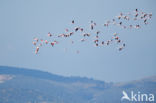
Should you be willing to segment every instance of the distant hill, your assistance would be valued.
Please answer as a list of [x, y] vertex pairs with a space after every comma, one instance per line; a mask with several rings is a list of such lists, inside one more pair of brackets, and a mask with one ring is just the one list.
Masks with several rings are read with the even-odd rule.
[[[123, 103], [121, 102], [122, 92], [123, 90], [127, 92], [128, 93], [132, 90], [136, 92], [139, 91], [145, 93], [152, 93], [156, 94], [156, 76], [151, 77], [140, 80], [124, 83], [105, 83], [107, 82], [91, 79], [84, 77], [85, 78], [77, 77], [66, 77], [60, 76], [46, 72], [35, 70], [21, 68], [2, 66], [0, 66], [0, 103]], [[130, 103], [126, 101], [125, 101], [124, 103]], [[143, 102], [138, 102], [141, 103]]]

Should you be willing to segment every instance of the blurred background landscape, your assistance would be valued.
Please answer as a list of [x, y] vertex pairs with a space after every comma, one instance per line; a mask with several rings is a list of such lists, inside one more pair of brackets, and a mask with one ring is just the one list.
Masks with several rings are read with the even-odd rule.
[[[84, 77], [65, 77], [53, 74], [46, 72], [35, 70], [20, 68], [1, 66], [0, 69], [0, 102], [3, 103], [119, 103], [121, 102], [122, 92], [124, 89], [128, 93], [133, 90], [135, 92], [141, 91], [143, 93], [151, 93], [156, 94], [156, 76], [149, 77], [134, 81], [115, 83], [106, 82]], [[124, 101], [124, 103], [129, 103], [129, 101]], [[145, 103], [143, 102], [137, 102], [140, 103]]]
[[[0, 0], [0, 48], [0, 103], [116, 103], [121, 103], [122, 91], [125, 90], [128, 92], [132, 91], [140, 91], [144, 93], [151, 93], [156, 94], [156, 52], [156, 28], [156, 22], [155, 15], [156, 13], [155, 0], [104, 0], [43, 0]], [[133, 12], [136, 8], [141, 11], [153, 14], [152, 19], [150, 20], [148, 25], [144, 25], [139, 29], [136, 30], [132, 29], [123, 29], [115, 27], [106, 30], [101, 28], [98, 29], [103, 30], [105, 38], [109, 38], [111, 33], [112, 34], [116, 32], [120, 34], [120, 38], [126, 43], [126, 47], [121, 52], [117, 51], [115, 45], [111, 45], [108, 47], [94, 47], [92, 44], [88, 43], [82, 45], [78, 43], [72, 47], [68, 42], [70, 41], [61, 41], [62, 43], [55, 47], [50, 46], [41, 48], [37, 56], [34, 52], [35, 48], [32, 43], [34, 37], [46, 37], [49, 31], [50, 33], [55, 34], [63, 33], [67, 27], [71, 28], [71, 21], [74, 20], [77, 24], [87, 28], [88, 24], [91, 20], [95, 21], [99, 25], [103, 25], [106, 21], [115, 17], [121, 13]], [[75, 53], [76, 49], [80, 51], [80, 54]], [[66, 51], [63, 49], [67, 48]]]

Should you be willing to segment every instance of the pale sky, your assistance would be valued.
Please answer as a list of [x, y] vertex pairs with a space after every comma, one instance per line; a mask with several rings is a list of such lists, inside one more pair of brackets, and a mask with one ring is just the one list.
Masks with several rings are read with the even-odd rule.
[[[0, 0], [0, 61], [0, 65], [6, 66], [25, 67], [23, 68], [36, 69], [46, 71], [56, 74], [66, 76], [76, 76], [87, 77], [96, 79], [100, 80], [117, 82], [134, 80], [142, 78], [149, 76], [156, 75], [156, 28], [156, 16], [155, 18], [156, 10], [156, 0], [89, 0]], [[153, 16], [148, 25], [143, 25], [140, 29], [124, 30], [118, 27], [109, 29], [105, 32], [107, 36], [108, 34], [115, 32], [119, 32], [121, 37], [126, 44], [126, 48], [119, 53], [114, 45], [106, 47], [99, 48], [95, 48], [91, 43], [71, 45], [67, 41], [63, 41], [62, 45], [61, 42], [58, 47], [53, 48], [48, 46], [41, 48], [38, 55], [33, 54], [35, 49], [32, 43], [33, 37], [41, 37], [46, 38], [48, 32], [59, 34], [58, 33], [63, 33], [65, 28], [71, 27], [70, 22], [74, 19], [78, 25], [81, 25], [87, 28], [89, 20], [93, 20], [97, 22], [97, 24], [102, 25], [107, 20], [113, 18], [121, 12], [130, 12], [135, 10], [137, 8], [145, 12], [149, 13], [153, 12]], [[75, 54], [75, 50], [80, 50], [79, 54]], [[66, 52], [64, 52], [64, 47], [68, 48]]]

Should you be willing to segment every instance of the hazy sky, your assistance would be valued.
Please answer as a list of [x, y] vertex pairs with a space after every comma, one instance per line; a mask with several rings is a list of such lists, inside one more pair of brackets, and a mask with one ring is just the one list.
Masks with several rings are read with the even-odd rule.
[[[0, 65], [21, 67], [34, 69], [38, 69], [44, 71], [48, 71], [52, 73], [61, 75], [66, 76], [79, 76], [84, 77], [84, 76], [101, 80], [118, 82], [139, 79], [148, 76], [156, 75], [156, 16], [155, 18], [156, 10], [156, 0], [89, 0], [0, 0]], [[103, 24], [106, 20], [111, 19], [115, 16], [122, 12], [130, 12], [135, 10], [137, 8], [148, 13], [152, 12], [153, 16], [152, 18], [147, 26], [143, 25], [142, 29], [136, 30], [124, 30], [117, 27], [112, 29], [108, 29], [103, 35], [109, 35], [109, 33], [118, 32], [120, 33], [120, 37], [125, 41], [126, 47], [123, 51], [119, 52], [117, 51], [116, 46], [113, 45], [109, 47], [97, 48], [93, 47], [91, 43], [81, 45], [79, 43], [73, 46], [65, 41], [57, 47], [53, 48], [50, 46], [48, 46], [41, 48], [38, 55], [34, 54], [35, 47], [32, 44], [33, 37], [46, 37], [48, 32], [54, 33], [56, 34], [64, 32], [65, 28], [71, 27], [70, 21], [74, 19], [78, 25], [82, 25], [87, 28], [90, 20], [96, 21], [99, 25]], [[80, 50], [80, 54], [75, 53], [76, 50]], [[68, 48], [66, 52], [64, 52], [64, 47]]]

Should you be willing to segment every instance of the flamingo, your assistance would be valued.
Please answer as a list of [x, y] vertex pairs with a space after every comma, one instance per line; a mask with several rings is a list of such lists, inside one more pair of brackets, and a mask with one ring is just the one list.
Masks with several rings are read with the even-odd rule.
[[46, 40], [45, 39], [45, 43], [48, 44], [48, 41]]
[[[142, 25], [138, 23], [137, 25], [127, 24], [123, 21], [122, 22], [123, 18], [125, 20], [131, 20], [129, 21], [138, 20], [142, 20], [144, 24], [148, 24], [148, 20], [151, 19], [152, 15], [152, 13], [138, 12], [138, 9], [135, 9], [134, 14], [132, 13], [124, 13], [123, 15], [122, 11], [119, 16], [118, 15], [116, 20], [116, 18], [111, 20], [107, 20], [104, 25], [105, 27], [109, 27], [107, 26], [112, 25], [119, 26], [124, 29], [128, 28], [137, 29], [142, 27]], [[106, 40], [106, 42], [104, 42], [105, 40], [104, 41], [100, 41], [101, 39], [101, 34], [100, 36], [97, 34], [100, 34], [100, 31], [96, 30], [95, 26], [98, 25], [92, 20], [89, 22], [92, 23], [88, 26], [90, 26], [89, 29], [97, 31], [94, 33], [96, 33], [95, 38], [93, 41], [94, 44], [95, 42], [95, 46], [105, 45], [103, 44], [109, 45], [110, 43], [114, 43], [113, 41], [119, 45], [119, 43], [120, 45], [122, 41], [123, 42], [120, 38], [119, 40], [119, 34], [115, 33], [113, 35], [111, 39], [110, 40]], [[82, 33], [83, 39], [79, 40], [82, 42], [86, 41], [86, 36], [88, 39], [91, 35], [92, 37], [92, 33], [88, 32], [87, 33], [83, 33], [85, 30], [86, 29], [79, 27], [75, 27], [73, 31], [74, 32], [69, 32], [69, 29], [66, 28], [65, 31], [67, 33], [63, 34], [59, 34], [55, 36], [53, 36], [49, 31], [48, 36], [49, 37], [60, 38], [62, 37], [63, 39], [71, 37], [74, 33], [80, 30], [81, 34]], [[56, 44], [58, 44], [58, 41], [56, 41], [57, 39], [52, 42], [47, 41], [50, 39], [47, 40], [39, 39], [36, 37], [35, 37], [32, 43], [36, 46], [38, 44], [39, 44], [36, 48], [35, 53], [37, 54], [39, 50], [39, 47], [42, 46], [43, 43], [48, 44], [48, 43], [52, 45], [53, 47]], [[125, 43], [122, 43], [122, 44], [121, 47], [118, 48], [120, 52], [125, 46]], [[76, 22], [73, 20], [70, 22], [73, 24]], [[72, 39], [71, 43], [73, 44], [74, 42]], [[134, 22], [133, 24], [135, 24]]]
[[74, 20], [72, 20], [72, 24], [74, 24]]
[[36, 42], [33, 42], [33, 45], [36, 45]]
[[48, 35], [50, 37], [53, 35], [49, 32]]
[[37, 54], [39, 50], [39, 47], [36, 47], [35, 54]]
[[51, 42], [51, 44], [53, 47], [55, 43], [53, 42]]

